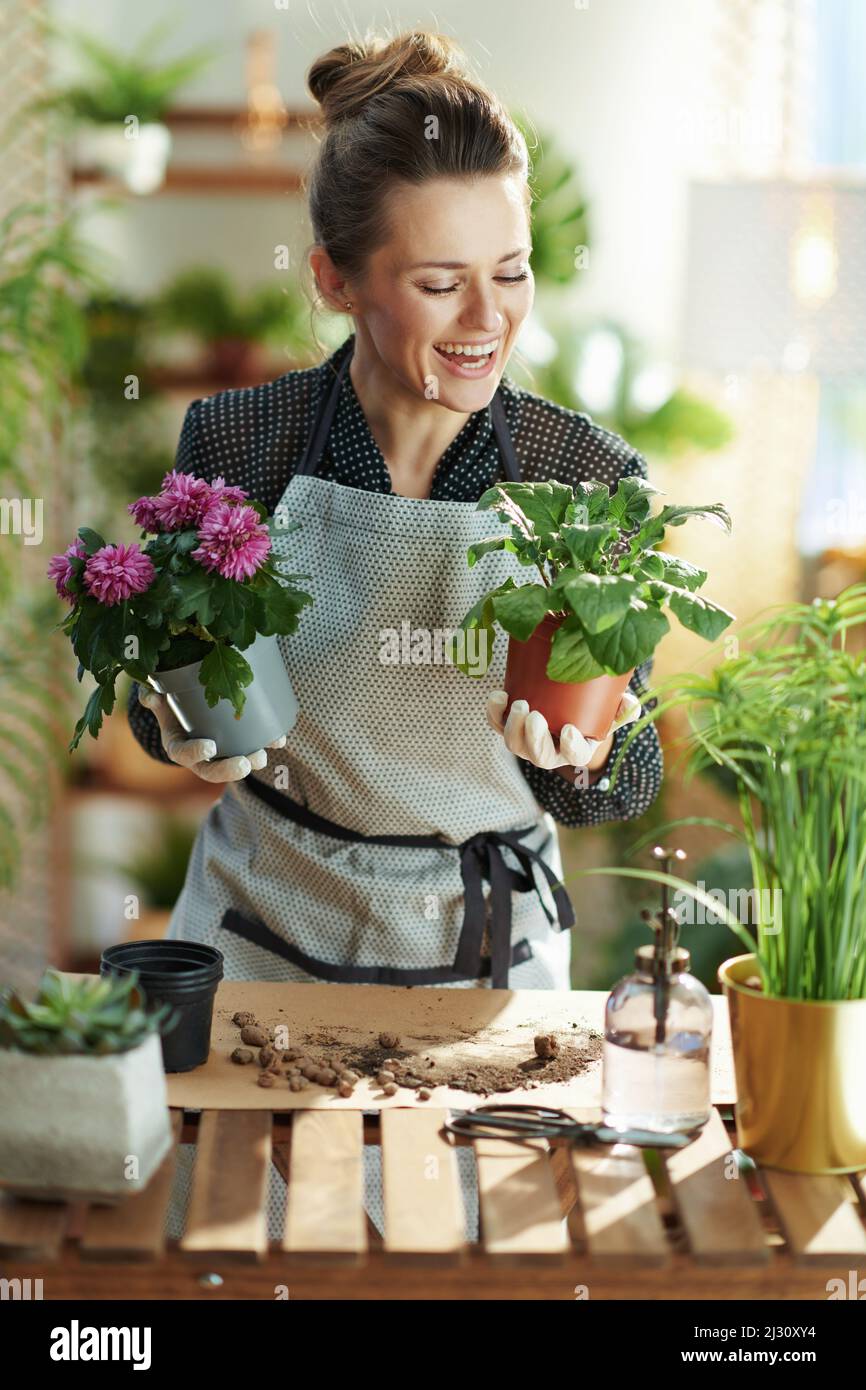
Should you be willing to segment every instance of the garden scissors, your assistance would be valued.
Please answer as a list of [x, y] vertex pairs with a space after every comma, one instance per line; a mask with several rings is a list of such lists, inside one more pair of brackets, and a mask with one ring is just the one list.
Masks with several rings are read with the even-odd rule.
[[466, 1112], [450, 1111], [443, 1128], [448, 1132], [470, 1138], [497, 1137], [517, 1140], [537, 1138], [564, 1139], [581, 1145], [594, 1142], [629, 1144], [642, 1147], [661, 1148], [681, 1148], [691, 1144], [698, 1131], [664, 1133], [642, 1129], [618, 1130], [604, 1124], [576, 1121], [561, 1110], [536, 1105], [515, 1103], [485, 1105]]

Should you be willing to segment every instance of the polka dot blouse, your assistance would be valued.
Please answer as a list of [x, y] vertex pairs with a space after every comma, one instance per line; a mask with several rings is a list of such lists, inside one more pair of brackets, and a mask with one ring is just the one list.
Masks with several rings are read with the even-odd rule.
[[[252, 387], [228, 389], [190, 403], [177, 450], [176, 468], [209, 479], [222, 474], [227, 484], [241, 486], [273, 512], [301, 455], [321, 396], [332, 379], [340, 348], [320, 365], [288, 372], [273, 381]], [[571, 485], [594, 478], [614, 488], [623, 475], [648, 476], [645, 458], [622, 439], [586, 415], [555, 404], [518, 387], [505, 372], [499, 381], [507, 422], [525, 481], [555, 479]], [[651, 723], [631, 742], [612, 790], [608, 774], [628, 731], [617, 731], [608, 761], [589, 786], [575, 787], [553, 770], [545, 770], [521, 759], [521, 768], [540, 806], [563, 825], [582, 826], [637, 818], [652, 804], [661, 786], [663, 759], [655, 726]], [[392, 491], [389, 471], [347, 372], [319, 473], [341, 484], [386, 493]], [[432, 482], [430, 500], [477, 501], [501, 472], [489, 406], [472, 414], [440, 458]], [[167, 762], [154, 715], [138, 703], [138, 686], [133, 682], [128, 709], [133, 734], [151, 756]], [[648, 710], [656, 701], [646, 699], [652, 659], [636, 668], [629, 687]]]

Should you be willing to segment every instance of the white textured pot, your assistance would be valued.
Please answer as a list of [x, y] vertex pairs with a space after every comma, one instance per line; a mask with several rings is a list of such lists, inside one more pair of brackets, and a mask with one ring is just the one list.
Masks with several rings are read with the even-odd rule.
[[120, 1054], [47, 1056], [0, 1047], [0, 1186], [24, 1196], [49, 1200], [119, 1201], [144, 1188], [172, 1145], [160, 1036], [152, 1033], [140, 1046]]
[[75, 161], [79, 168], [95, 170], [118, 178], [133, 192], [140, 195], [152, 193], [163, 184], [173, 139], [168, 127], [159, 122], [147, 122], [136, 125], [115, 122], [83, 126], [75, 133]]

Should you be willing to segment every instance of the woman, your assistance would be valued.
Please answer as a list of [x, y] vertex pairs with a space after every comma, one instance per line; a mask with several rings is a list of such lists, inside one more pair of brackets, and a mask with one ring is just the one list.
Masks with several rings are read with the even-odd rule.
[[200, 829], [168, 935], [211, 942], [225, 952], [227, 976], [252, 979], [568, 989], [572, 913], [564, 891], [555, 824], [584, 825], [637, 817], [652, 803], [661, 782], [661, 751], [652, 725], [633, 741], [612, 794], [605, 774], [645, 693], [650, 662], [637, 670], [607, 736], [596, 743], [569, 725], [556, 745], [541, 714], [516, 701], [503, 725], [504, 643], [498, 643], [486, 684], [486, 724], [477, 681], [444, 662], [383, 662], [383, 634], [409, 625], [433, 633], [453, 628], [485, 589], [518, 570], [513, 556], [495, 554], [470, 572], [466, 548], [491, 528], [476, 501], [499, 478], [617, 481], [647, 471], [642, 455], [588, 418], [518, 389], [503, 371], [533, 300], [526, 145], [499, 102], [468, 75], [458, 48], [442, 36], [415, 33], [337, 47], [314, 63], [307, 80], [327, 126], [308, 190], [315, 241], [309, 257], [322, 301], [351, 315], [355, 332], [322, 366], [289, 372], [274, 382], [192, 402], [178, 449], [178, 469], [242, 486], [284, 522], [301, 524], [276, 536], [275, 549], [307, 575], [316, 599], [293, 636], [280, 642], [299, 697], [300, 717], [289, 737], [246, 758], [215, 759], [205, 740], [187, 740], [161, 695], [132, 692], [129, 720], [147, 750], [227, 787]]

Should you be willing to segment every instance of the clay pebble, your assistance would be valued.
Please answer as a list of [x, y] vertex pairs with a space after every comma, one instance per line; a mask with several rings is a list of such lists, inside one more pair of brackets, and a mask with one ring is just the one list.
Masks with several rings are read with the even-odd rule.
[[241, 1031], [241, 1041], [248, 1045], [262, 1047], [268, 1043], [268, 1039], [264, 1030], [258, 1024], [246, 1024]]

